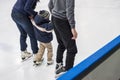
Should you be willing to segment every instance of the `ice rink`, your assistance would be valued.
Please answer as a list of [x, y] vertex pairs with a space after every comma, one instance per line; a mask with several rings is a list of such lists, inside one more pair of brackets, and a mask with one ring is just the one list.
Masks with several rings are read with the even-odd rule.
[[[76, 65], [89, 56], [102, 47], [117, 36], [120, 35], [120, 0], [75, 0], [76, 4], [75, 5], [75, 13], [76, 27], [78, 34], [77, 43], [78, 49], [78, 53], [76, 56], [74, 67]], [[0, 80], [55, 80], [54, 76], [55, 76], [54, 70], [55, 68], [55, 61], [54, 63], [53, 65], [49, 66], [46, 65], [46, 52], [44, 56], [45, 59], [42, 65], [37, 67], [33, 66], [32, 59], [32, 57], [26, 61], [22, 62], [21, 62], [19, 46], [19, 32], [15, 24], [11, 18], [11, 11], [14, 4], [16, 0], [1, 0], [0, 3]], [[38, 3], [36, 10], [37, 11], [41, 10], [39, 9], [44, 9], [48, 10], [48, 6], [47, 8], [48, 2], [50, 0], [41, 0], [40, 3]], [[56, 54], [56, 48], [57, 44], [56, 39], [54, 34], [54, 38], [52, 42], [54, 50], [54, 57], [53, 55], [54, 60], [55, 60]], [[29, 37], [27, 41], [28, 45], [28, 49], [31, 53]]]

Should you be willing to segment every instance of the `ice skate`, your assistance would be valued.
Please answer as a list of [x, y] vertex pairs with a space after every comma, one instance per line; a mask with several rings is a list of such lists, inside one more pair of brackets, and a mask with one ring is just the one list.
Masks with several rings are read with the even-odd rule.
[[34, 62], [33, 66], [37, 66], [41, 65], [44, 59], [43, 57], [41, 60], [34, 61], [33, 64]]
[[56, 79], [63, 75], [65, 72], [61, 72], [61, 73], [55, 75], [55, 77]]
[[63, 67], [63, 63], [57, 63], [56, 66], [55, 72], [56, 74], [58, 70]]
[[66, 72], [64, 67], [62, 67], [58, 69], [57, 68], [55, 78], [59, 78], [61, 76]]
[[56, 66], [55, 75], [56, 73], [55, 78], [61, 77], [60, 76], [66, 72], [65, 69], [66, 68], [64, 68], [62, 63], [57, 63]]
[[25, 51], [21, 51], [21, 57], [22, 61], [24, 61], [31, 57], [32, 55], [29, 51], [28, 53], [26, 49]]
[[55, 62], [52, 60], [48, 61], [47, 60], [47, 65], [51, 65]]

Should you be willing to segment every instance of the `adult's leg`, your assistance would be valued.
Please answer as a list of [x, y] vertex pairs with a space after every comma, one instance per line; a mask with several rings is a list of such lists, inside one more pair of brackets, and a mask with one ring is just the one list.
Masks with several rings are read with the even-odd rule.
[[[26, 15], [24, 15], [18, 12], [16, 12], [14, 11], [12, 12], [12, 17], [14, 17], [13, 20], [15, 20], [17, 22], [17, 24], [21, 25], [21, 26], [28, 35], [30, 37], [31, 46], [33, 53], [37, 53], [38, 52], [38, 45], [37, 45], [37, 41], [35, 37], [35, 33], [34, 32], [33, 26], [29, 18]], [[15, 17], [14, 16], [15, 16]]]
[[65, 47], [62, 40], [61, 39], [59, 31], [58, 32], [56, 25], [57, 27], [56, 22], [56, 21], [54, 17], [52, 17], [52, 22], [54, 26], [54, 32], [55, 30], [56, 37], [58, 44], [56, 58], [56, 62], [59, 63], [63, 63], [63, 54], [65, 50]]
[[16, 23], [17, 26], [20, 32], [20, 43], [21, 51], [23, 51], [27, 50], [27, 45], [26, 41], [27, 37], [27, 34], [21, 26], [22, 25], [20, 25]]
[[72, 34], [70, 26], [67, 20], [63, 20], [53, 17], [53, 22], [54, 20], [53, 24], [54, 22], [55, 28], [56, 28], [63, 43], [63, 44], [67, 50], [66, 60], [65, 69], [68, 70], [73, 67], [74, 63], [75, 54], [77, 53], [76, 41], [72, 39], [70, 38], [72, 38]]
[[25, 21], [24, 20], [24, 25], [23, 26], [25, 30], [30, 38], [31, 47], [34, 54], [36, 54], [38, 51], [38, 46], [37, 41], [35, 35], [33, 26], [31, 22], [27, 17]]
[[19, 25], [18, 16], [20, 15], [14, 12], [12, 12], [11, 16], [14, 21], [16, 24], [19, 30], [20, 34], [20, 49], [21, 51], [25, 51], [27, 47], [26, 38], [27, 38], [27, 34], [20, 24]]

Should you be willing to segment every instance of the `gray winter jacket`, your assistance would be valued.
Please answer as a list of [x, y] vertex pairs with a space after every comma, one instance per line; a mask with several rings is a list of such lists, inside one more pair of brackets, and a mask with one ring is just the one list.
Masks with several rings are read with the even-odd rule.
[[75, 2], [74, 0], [50, 0], [48, 5], [49, 9], [53, 16], [60, 19], [64, 19], [68, 20], [71, 27], [72, 28], [76, 27], [75, 26], [74, 12], [74, 8]]

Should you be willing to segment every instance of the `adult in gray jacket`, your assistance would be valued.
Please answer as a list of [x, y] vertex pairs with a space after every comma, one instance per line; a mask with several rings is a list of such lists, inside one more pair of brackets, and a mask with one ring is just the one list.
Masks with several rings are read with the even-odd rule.
[[[56, 66], [56, 75], [62, 74], [60, 73], [63, 72], [67, 71], [72, 68], [74, 64], [75, 56], [77, 52], [76, 42], [77, 34], [75, 27], [74, 11], [74, 7], [75, 1], [73, 0], [50, 0], [48, 6], [50, 11], [52, 15], [52, 22], [54, 26], [54, 29], [56, 36], [58, 44], [57, 50], [56, 63], [57, 63]], [[63, 54], [66, 49], [67, 51], [65, 65], [63, 68]]]

